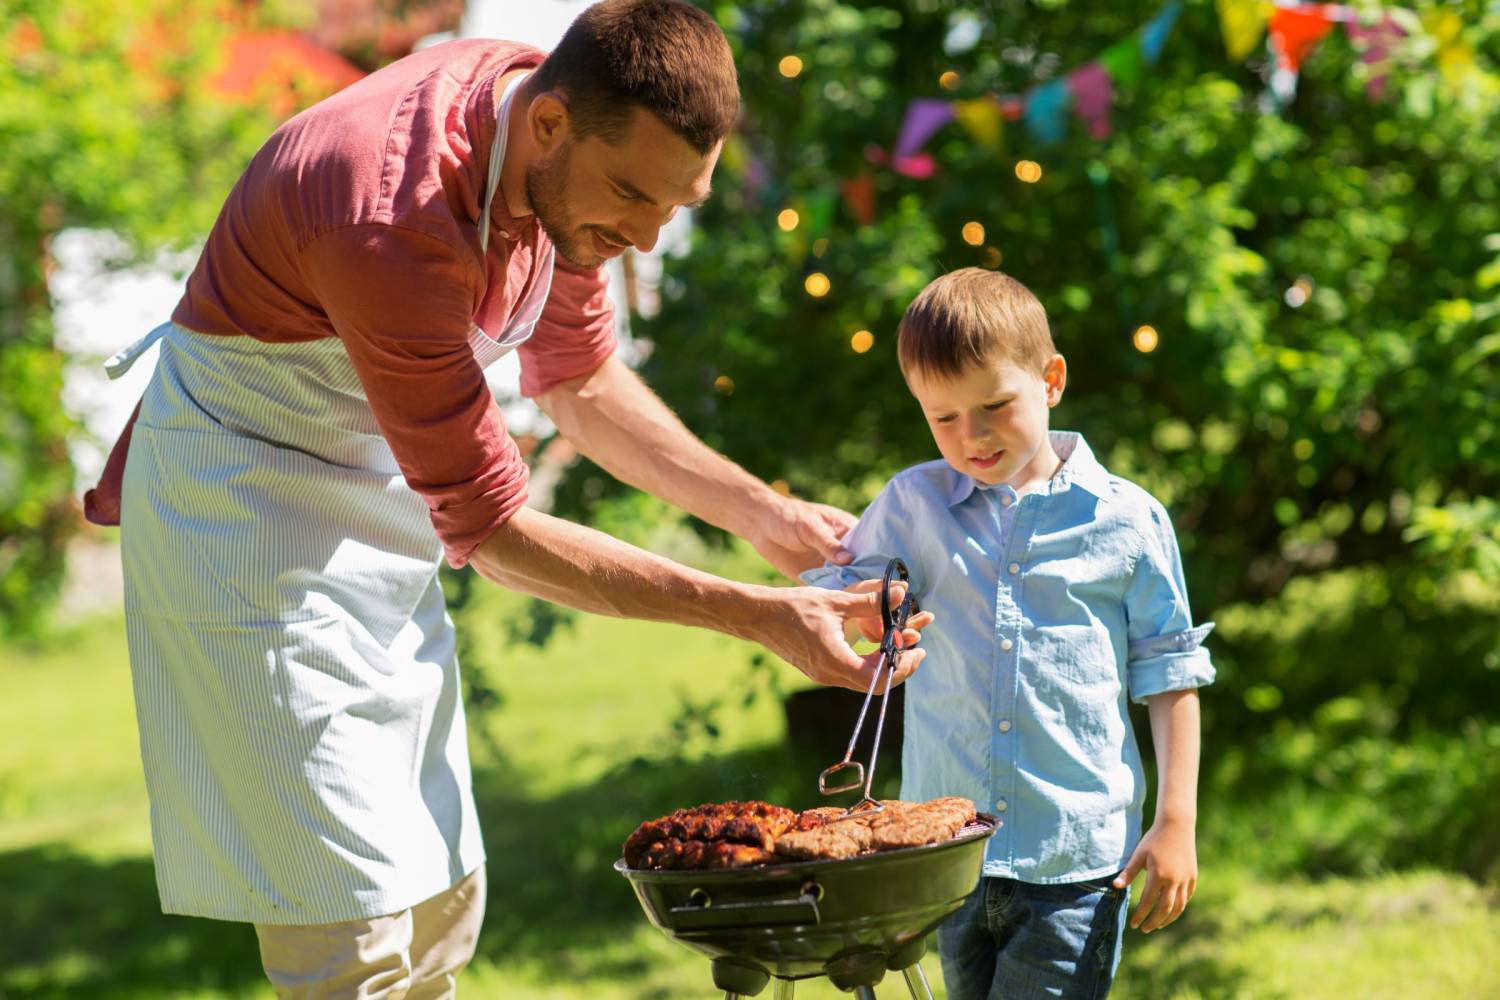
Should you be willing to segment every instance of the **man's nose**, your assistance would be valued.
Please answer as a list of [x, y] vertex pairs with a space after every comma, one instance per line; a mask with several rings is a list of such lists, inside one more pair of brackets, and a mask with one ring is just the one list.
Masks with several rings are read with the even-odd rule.
[[660, 223], [648, 223], [640, 221], [633, 221], [620, 226], [620, 231], [638, 251], [645, 253], [651, 251], [658, 241], [661, 227]]

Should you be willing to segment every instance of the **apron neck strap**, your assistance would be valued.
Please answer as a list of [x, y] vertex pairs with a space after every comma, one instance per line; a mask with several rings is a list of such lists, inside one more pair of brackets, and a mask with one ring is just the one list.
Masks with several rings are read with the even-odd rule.
[[508, 142], [509, 112], [512, 100], [520, 85], [531, 73], [525, 72], [513, 79], [503, 93], [496, 115], [497, 127], [491, 149], [486, 189], [479, 229], [479, 240], [482, 254], [487, 254], [492, 206], [499, 184], [499, 179]]

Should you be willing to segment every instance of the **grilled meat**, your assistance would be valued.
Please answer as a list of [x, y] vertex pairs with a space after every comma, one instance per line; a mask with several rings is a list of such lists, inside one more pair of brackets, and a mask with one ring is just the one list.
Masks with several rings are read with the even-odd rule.
[[666, 869], [715, 869], [744, 867], [777, 861], [848, 858], [875, 851], [919, 846], [951, 839], [976, 818], [974, 802], [960, 797], [943, 797], [923, 803], [884, 800], [880, 811], [868, 809], [851, 813], [836, 807], [819, 807], [800, 813], [763, 802], [729, 802], [676, 810], [667, 816], [642, 823], [623, 845], [625, 860], [633, 868]]
[[872, 843], [871, 830], [859, 822], [851, 820], [842, 822], [827, 822], [816, 828], [786, 832], [777, 839], [775, 851], [779, 854], [800, 859], [837, 858], [853, 857], [869, 849]]
[[[667, 816], [642, 823], [623, 844], [623, 854], [631, 867], [641, 867], [640, 860], [653, 845], [670, 841], [687, 842], [725, 842], [757, 847], [768, 855], [774, 850], [776, 837], [790, 827], [797, 815], [790, 809], [758, 801], [742, 802], [732, 801], [676, 810]], [[675, 864], [667, 866], [647, 863], [646, 867], [706, 867], [698, 864], [687, 865]]]

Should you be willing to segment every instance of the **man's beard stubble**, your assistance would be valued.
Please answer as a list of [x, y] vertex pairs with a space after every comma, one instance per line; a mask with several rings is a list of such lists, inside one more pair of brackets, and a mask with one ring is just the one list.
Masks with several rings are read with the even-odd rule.
[[551, 156], [532, 164], [526, 172], [525, 188], [528, 201], [544, 232], [553, 244], [558, 254], [573, 265], [594, 269], [603, 263], [603, 258], [591, 250], [592, 242], [587, 233], [573, 225], [567, 207], [566, 191], [571, 155], [571, 143], [565, 143]]

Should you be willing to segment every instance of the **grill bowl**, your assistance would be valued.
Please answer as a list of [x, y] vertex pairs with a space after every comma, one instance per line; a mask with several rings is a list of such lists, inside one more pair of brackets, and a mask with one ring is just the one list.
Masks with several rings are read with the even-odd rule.
[[880, 969], [899, 968], [902, 955], [920, 956], [924, 937], [960, 906], [979, 881], [986, 842], [999, 824], [993, 815], [983, 814], [952, 839], [937, 844], [887, 851], [843, 860], [821, 860], [712, 871], [632, 870], [622, 858], [613, 865], [631, 884], [650, 921], [670, 937], [716, 960], [759, 969], [785, 980], [827, 974], [836, 981], [852, 967], [879, 963]]

